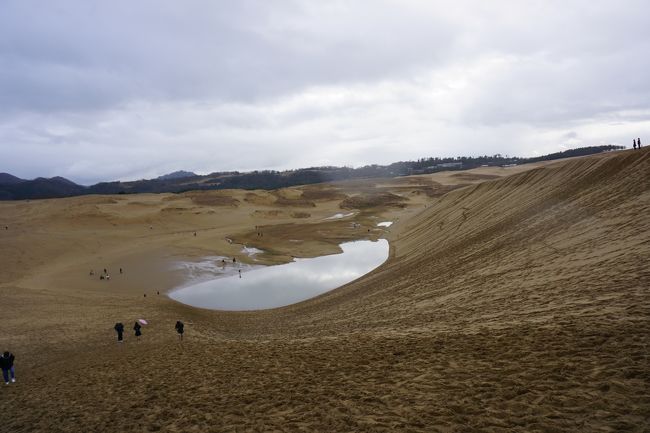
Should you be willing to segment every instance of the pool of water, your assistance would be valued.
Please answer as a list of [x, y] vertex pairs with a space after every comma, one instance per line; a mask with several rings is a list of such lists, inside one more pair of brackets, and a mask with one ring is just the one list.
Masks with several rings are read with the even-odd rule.
[[329, 217], [325, 218], [325, 220], [339, 219], [346, 218], [355, 214], [355, 212], [351, 212], [349, 213], [344, 214], [342, 213], [337, 213]]
[[308, 299], [341, 286], [360, 277], [379, 266], [388, 258], [389, 244], [384, 238], [377, 241], [359, 241], [340, 244], [343, 253], [305, 259], [297, 259], [287, 264], [257, 268], [246, 271], [242, 270], [241, 277], [237, 275], [227, 276], [186, 286], [171, 292], [169, 296], [173, 299], [182, 303], [198, 307], [222, 310], [246, 310], [267, 309], [288, 305]]

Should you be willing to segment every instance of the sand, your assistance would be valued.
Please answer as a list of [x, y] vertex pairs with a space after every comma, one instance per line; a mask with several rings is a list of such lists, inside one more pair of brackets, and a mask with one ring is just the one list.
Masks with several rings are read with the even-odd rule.
[[[227, 431], [350, 431], [471, 431], [504, 432], [647, 431], [650, 424], [650, 270], [650, 151], [643, 149], [516, 167], [296, 187], [279, 191], [227, 191], [154, 195], [94, 196], [0, 204], [0, 246], [0, 348], [16, 354], [17, 383], [0, 387], [0, 431], [24, 432]], [[252, 263], [242, 246], [266, 251], [254, 257], [265, 265], [336, 252], [341, 241], [385, 237], [391, 242], [390, 260], [370, 274], [341, 288], [293, 306], [259, 312], [220, 312], [188, 307], [166, 298], [165, 292], [183, 283], [188, 276], [170, 268], [175, 261], [221, 255]], [[138, 342], [130, 331], [134, 320], [143, 317], [150, 321]], [[112, 325], [119, 320], [127, 326], [126, 342], [117, 345]], [[180, 343], [173, 327], [178, 318], [186, 323], [185, 339]], [[354, 216], [330, 221], [325, 218], [354, 211]], [[101, 269], [108, 268], [112, 280], [99, 281]], [[383, 220], [396, 222], [388, 228], [375, 225]]]

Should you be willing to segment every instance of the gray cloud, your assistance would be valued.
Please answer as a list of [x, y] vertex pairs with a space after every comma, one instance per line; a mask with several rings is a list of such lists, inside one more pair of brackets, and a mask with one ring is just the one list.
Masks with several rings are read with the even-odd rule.
[[278, 2], [172, 1], [109, 2], [6, 0], [0, 3], [0, 149], [4, 156], [0, 169], [20, 176], [63, 175], [80, 182], [147, 177], [182, 168], [204, 172], [234, 169], [287, 168], [322, 164], [355, 165], [381, 163], [433, 155], [504, 153], [527, 155], [550, 152], [570, 146], [629, 142], [629, 136], [645, 136], [650, 132], [650, 85], [643, 72], [649, 68], [650, 30], [643, 21], [650, 8], [643, 1], [456, 2], [378, 1], [343, 2], [285, 1]]

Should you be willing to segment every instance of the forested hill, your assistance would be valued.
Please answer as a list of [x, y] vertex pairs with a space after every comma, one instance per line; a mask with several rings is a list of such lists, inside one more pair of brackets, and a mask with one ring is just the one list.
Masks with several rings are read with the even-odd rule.
[[223, 172], [217, 172], [206, 175], [196, 175], [190, 172], [177, 172], [154, 179], [125, 182], [104, 182], [89, 186], [82, 186], [61, 177], [24, 180], [6, 173], [0, 173], [0, 200], [12, 200], [54, 198], [91, 194], [118, 194], [180, 192], [193, 190], [232, 189], [274, 189], [298, 185], [350, 179], [391, 177], [438, 172], [448, 170], [465, 170], [483, 166], [504, 166], [586, 155], [607, 151], [624, 149], [623, 146], [606, 145], [579, 148], [532, 158], [511, 157], [499, 155], [471, 157], [423, 158], [416, 161], [406, 161], [396, 162], [389, 165], [369, 165], [357, 168], [343, 167], [314, 167], [283, 171]]

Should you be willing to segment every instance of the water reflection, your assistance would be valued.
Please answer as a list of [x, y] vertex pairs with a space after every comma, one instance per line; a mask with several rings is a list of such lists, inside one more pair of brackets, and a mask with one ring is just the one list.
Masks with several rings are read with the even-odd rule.
[[241, 278], [237, 275], [217, 279], [198, 283], [174, 291], [170, 294], [171, 298], [186, 304], [199, 307], [224, 310], [248, 310], [273, 308], [291, 304], [308, 299], [352, 281], [369, 272], [384, 262], [388, 258], [389, 244], [384, 238], [375, 242], [369, 241], [359, 241], [340, 244], [343, 253], [308, 259], [299, 259], [287, 264], [254, 269], [247, 272], [243, 272]]

